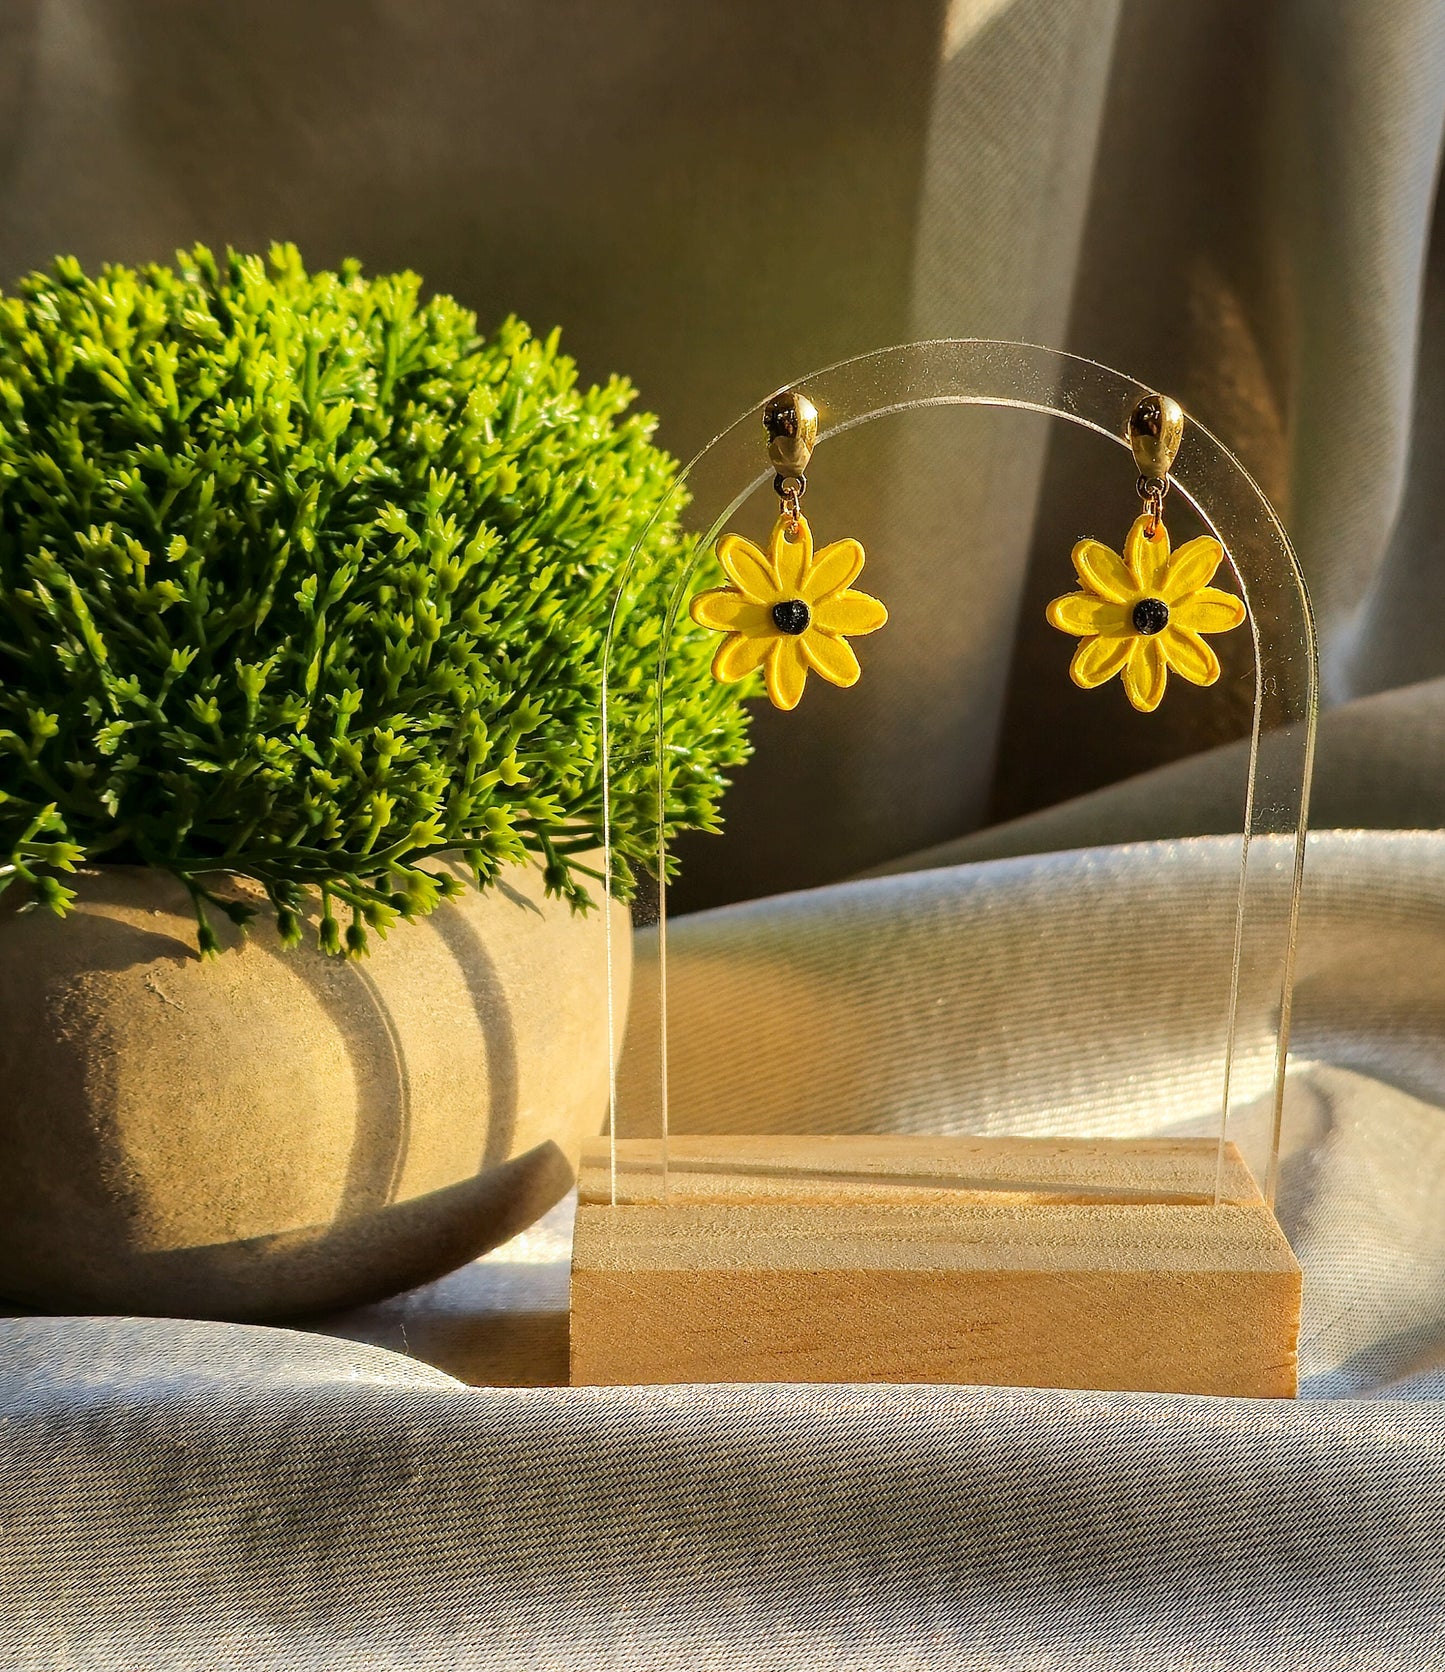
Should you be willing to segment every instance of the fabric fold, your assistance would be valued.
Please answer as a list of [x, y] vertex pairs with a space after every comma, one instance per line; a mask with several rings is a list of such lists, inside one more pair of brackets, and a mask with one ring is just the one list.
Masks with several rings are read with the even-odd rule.
[[[151, 1672], [186, 1669], [547, 1668], [626, 1672], [932, 1669], [1286, 1669], [1334, 1672], [1435, 1665], [1445, 1593], [1445, 1410], [1439, 1402], [1295, 1405], [1017, 1390], [775, 1387], [475, 1392], [368, 1384], [303, 1389], [267, 1382], [262, 1359], [231, 1396], [200, 1373], [187, 1403], [89, 1413], [75, 1420], [58, 1459], [55, 1429], [10, 1389], [0, 1402], [7, 1448], [0, 1498], [7, 1538], [0, 1564], [0, 1630], [13, 1663], [32, 1669], [144, 1665]], [[124, 1376], [115, 1341], [91, 1360]]]

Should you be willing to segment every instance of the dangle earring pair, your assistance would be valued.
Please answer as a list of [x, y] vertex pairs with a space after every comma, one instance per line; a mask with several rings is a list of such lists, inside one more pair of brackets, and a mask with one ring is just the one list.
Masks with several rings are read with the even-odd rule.
[[[1171, 670], [1195, 685], [1210, 686], [1220, 677], [1219, 659], [1204, 637], [1238, 627], [1247, 615], [1241, 599], [1210, 584], [1225, 556], [1218, 539], [1201, 535], [1173, 551], [1162, 515], [1172, 467], [1185, 431], [1183, 410], [1167, 395], [1142, 397], [1129, 416], [1126, 434], [1139, 472], [1136, 487], [1144, 506], [1124, 540], [1122, 556], [1094, 538], [1078, 541], [1071, 555], [1082, 589], [1052, 600], [1045, 613], [1050, 625], [1079, 639], [1069, 674], [1080, 688], [1094, 688], [1119, 675], [1130, 704], [1144, 713], [1159, 707]], [[739, 681], [761, 668], [772, 704], [784, 710], [797, 706], [811, 670], [837, 686], [856, 684], [862, 670], [848, 639], [874, 632], [889, 619], [884, 604], [853, 587], [865, 561], [860, 542], [846, 537], [817, 551], [801, 508], [807, 469], [817, 437], [817, 410], [807, 398], [790, 390], [771, 399], [763, 410], [764, 427], [780, 511], [766, 552], [736, 533], [723, 534], [715, 551], [730, 584], [696, 594], [689, 609], [694, 622], [726, 635], [713, 658], [712, 675], [721, 682]]]

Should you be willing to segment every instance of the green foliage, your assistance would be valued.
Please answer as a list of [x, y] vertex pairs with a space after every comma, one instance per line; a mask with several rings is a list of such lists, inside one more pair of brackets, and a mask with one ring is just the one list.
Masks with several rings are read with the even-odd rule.
[[[93, 279], [65, 258], [0, 302], [0, 889], [22, 880], [36, 903], [63, 914], [73, 896], [60, 878], [87, 859], [147, 863], [182, 877], [197, 903], [202, 951], [215, 948], [207, 905], [244, 921], [251, 909], [208, 886], [216, 872], [252, 877], [267, 890], [283, 941], [299, 942], [307, 906], [320, 897], [318, 942], [327, 953], [364, 951], [368, 931], [429, 912], [457, 884], [419, 866], [429, 854], [461, 853], [483, 887], [504, 863], [538, 855], [550, 890], [585, 905], [582, 854], [601, 843], [599, 673], [609, 606], [624, 560], [677, 479], [624, 380], [579, 389], [573, 363], [514, 319], [483, 341], [472, 314], [444, 295], [423, 300], [415, 274], [364, 279], [356, 263], [310, 275], [289, 245], [261, 257], [184, 252], [173, 269], [108, 267]], [[621, 892], [656, 845], [657, 789], [649, 743], [663, 595], [692, 553], [672, 508], [648, 534], [613, 659], [615, 772], [613, 823]], [[714, 827], [725, 771], [747, 754], [740, 692], [707, 679], [711, 637], [681, 620], [669, 662], [668, 828]]]

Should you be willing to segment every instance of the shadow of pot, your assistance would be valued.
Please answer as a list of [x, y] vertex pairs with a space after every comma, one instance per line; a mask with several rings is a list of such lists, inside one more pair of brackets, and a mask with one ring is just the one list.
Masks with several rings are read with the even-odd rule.
[[[187, 892], [169, 875], [120, 865], [83, 872], [70, 918], [0, 907], [0, 1295], [29, 1308], [265, 1320], [355, 1305], [425, 1282], [502, 1242], [545, 1212], [572, 1184], [580, 1143], [602, 1130], [608, 1094], [604, 919], [544, 897], [539, 869], [518, 866], [414, 924], [400, 924], [361, 961], [324, 957], [310, 945], [286, 952], [266, 917], [245, 938], [218, 921], [222, 956], [201, 961]], [[614, 906], [614, 954], [624, 995], [631, 951], [626, 909]]]

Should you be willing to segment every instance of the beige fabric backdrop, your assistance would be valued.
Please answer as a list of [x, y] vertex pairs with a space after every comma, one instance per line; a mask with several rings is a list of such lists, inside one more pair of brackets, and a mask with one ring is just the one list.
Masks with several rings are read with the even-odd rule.
[[[1445, 231], [1436, 236], [1435, 192], [1445, 115], [1445, 10], [1427, 0], [1363, 9], [1335, 0], [1193, 0], [848, 0], [801, 15], [758, 0], [522, 4], [522, 0], [257, 0], [218, 10], [158, 0], [14, 0], [0, 12], [0, 282], [64, 248], [89, 261], [159, 257], [191, 238], [253, 246], [290, 236], [318, 263], [356, 252], [375, 268], [411, 263], [494, 320], [513, 307], [542, 327], [559, 320], [588, 374], [627, 369], [662, 416], [662, 437], [685, 457], [785, 376], [910, 335], [1000, 335], [1063, 344], [1170, 389], [1235, 448], [1277, 501], [1296, 540], [1318, 609], [1326, 692], [1315, 825], [1425, 828], [1445, 821], [1445, 476]], [[1209, 692], [1176, 686], [1157, 715], [1134, 715], [1116, 688], [1080, 694], [1063, 677], [1068, 647], [1041, 622], [1042, 602], [1069, 581], [1068, 548], [1081, 533], [1121, 534], [1135, 505], [1126, 461], [1094, 438], [1024, 416], [952, 409], [874, 424], [820, 451], [809, 506], [820, 533], [859, 531], [893, 620], [865, 649], [866, 678], [854, 692], [814, 687], [795, 715], [757, 714], [758, 755], [729, 796], [727, 835], [688, 841], [675, 907], [712, 904], [884, 869], [1238, 829], [1250, 687], [1245, 636], [1224, 644], [1227, 677]]]
[[[355, 251], [374, 267], [411, 263], [494, 319], [514, 307], [541, 327], [560, 320], [586, 372], [631, 371], [684, 457], [787, 375], [909, 335], [1003, 335], [1067, 345], [1171, 390], [1239, 452], [1285, 513], [1317, 603], [1326, 693], [1315, 824], [1379, 827], [1445, 824], [1445, 526], [1433, 511], [1445, 492], [1444, 232], [1436, 236], [1435, 192], [1445, 114], [1445, 10], [1428, 0], [1364, 9], [1336, 0], [1197, 0], [1184, 8], [1161, 0], [850, 0], [801, 15], [758, 0], [613, 0], [601, 5], [442, 0], [257, 0], [218, 10], [155, 0], [15, 0], [0, 12], [0, 281], [66, 248], [88, 261], [160, 257], [191, 238], [253, 246], [292, 236], [317, 263]], [[1063, 677], [1067, 646], [1041, 622], [1042, 601], [1069, 582], [1068, 548], [1080, 533], [1121, 534], [1135, 505], [1125, 461], [1094, 438], [1023, 416], [950, 409], [872, 425], [820, 451], [809, 508], [820, 532], [858, 530], [894, 618], [865, 648], [866, 678], [852, 693], [815, 686], [796, 715], [758, 712], [758, 756], [731, 793], [727, 836], [688, 841], [678, 908], [828, 881], [928, 850], [928, 863], [1238, 828], [1250, 686], [1245, 636], [1225, 644], [1226, 679], [1207, 693], [1176, 685], [1159, 714], [1134, 715], [1116, 688], [1080, 694]]]
[[[1431, 823], [1442, 775], [1441, 692], [1420, 683], [1445, 675], [1442, 433], [1442, 247], [1434, 204], [1445, 98], [1445, 11], [1429, 0], [1362, 8], [1340, 0], [900, 0], [846, 0], [802, 13], [758, 0], [613, 0], [596, 5], [510, 0], [258, 0], [220, 9], [156, 0], [12, 0], [0, 13], [0, 282], [64, 248], [87, 259], [163, 257], [180, 242], [297, 239], [316, 263], [356, 252], [375, 268], [410, 263], [493, 319], [513, 307], [540, 326], [560, 322], [587, 372], [630, 371], [684, 456], [787, 376], [910, 335], [1006, 335], [1064, 345], [1168, 388], [1236, 448], [1285, 513], [1317, 601], [1329, 702], [1319, 810], [1329, 823]], [[895, 620], [867, 649], [868, 677], [855, 693], [817, 692], [793, 717], [759, 716], [760, 755], [732, 795], [730, 840], [693, 843], [680, 902], [701, 904], [834, 877], [1053, 803], [1241, 734], [1246, 683], [1176, 694], [1151, 718], [1069, 687], [1039, 606], [1068, 580], [1067, 550], [1080, 533], [1121, 534], [1133, 502], [1122, 461], [1102, 444], [1027, 420], [953, 412], [875, 426], [821, 454], [810, 507], [820, 529], [862, 532]], [[1194, 774], [1154, 827], [1202, 829]], [[1408, 751], [1393, 706], [1345, 706], [1408, 684]], [[1129, 791], [1110, 832], [1130, 833]]]

